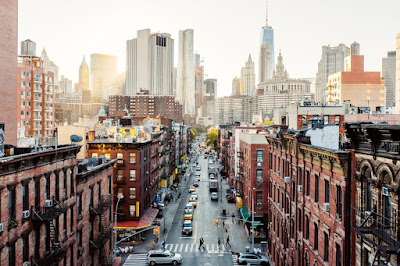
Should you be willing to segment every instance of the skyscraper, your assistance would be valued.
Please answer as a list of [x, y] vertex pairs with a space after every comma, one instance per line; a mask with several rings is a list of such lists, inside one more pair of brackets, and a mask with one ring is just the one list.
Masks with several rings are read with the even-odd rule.
[[325, 103], [327, 95], [327, 89], [326, 85], [328, 81], [328, 76], [337, 72], [344, 71], [344, 58], [350, 55], [350, 48], [345, 46], [344, 44], [339, 44], [339, 46], [334, 47], [330, 47], [330, 45], [322, 47], [322, 54], [320, 62], [318, 64], [318, 70], [316, 80], [316, 93], [315, 98], [316, 102], [320, 102]]
[[262, 27], [260, 48], [259, 61], [259, 83], [261, 83], [272, 77], [272, 72], [275, 68], [274, 43], [274, 30], [268, 24], [268, 0], [266, 5], [266, 24]]
[[232, 96], [236, 96], [241, 94], [242, 92], [242, 83], [240, 78], [235, 77], [232, 81]]
[[183, 113], [190, 115], [195, 115], [195, 93], [194, 56], [193, 49], [194, 37], [194, 33], [193, 29], [188, 29], [179, 31], [179, 48], [177, 77], [176, 88], [176, 97], [179, 102], [183, 105]]
[[398, 33], [396, 37], [396, 94], [395, 92], [396, 101], [395, 106], [396, 110], [396, 114], [400, 114], [400, 33]]
[[255, 76], [254, 63], [252, 59], [250, 53], [248, 59], [245, 63], [245, 67], [242, 67], [241, 73], [241, 77], [243, 84], [243, 95], [254, 96], [255, 96], [256, 91], [255, 90]]
[[200, 56], [199, 54], [195, 54], [195, 93], [196, 111], [196, 115], [202, 114], [201, 113], [201, 109], [203, 100], [204, 92], [204, 68], [201, 64]]
[[18, 52], [18, 43], [17, 39], [18, 33], [18, 0], [2, 0], [0, 3], [0, 15], [1, 19], [0, 36], [0, 91], [2, 99], [2, 103], [0, 106], [0, 121], [5, 123], [5, 143], [10, 144], [17, 145], [17, 111], [14, 111], [18, 104], [17, 99], [17, 64], [16, 59]]
[[395, 98], [396, 92], [395, 94], [396, 86], [396, 51], [390, 51], [387, 53], [387, 57], [383, 58], [382, 59], [382, 76], [384, 80], [385, 84], [385, 106], [388, 107], [395, 107], [395, 102], [396, 96]]
[[54, 73], [54, 81], [55, 85], [59, 85], [59, 68], [54, 62], [50, 60], [45, 49], [43, 49], [40, 57], [43, 62], [43, 67], [46, 72], [50, 72]]
[[108, 99], [108, 91], [114, 87], [114, 82], [117, 75], [117, 57], [115, 56], [99, 54], [91, 54], [90, 79], [90, 86], [92, 102], [102, 102]]
[[205, 82], [205, 93], [209, 98], [210, 99], [215, 99], [217, 96], [217, 79], [213, 78], [209, 79], [206, 79]]
[[89, 90], [89, 68], [85, 60], [85, 56], [84, 55], [83, 60], [79, 68], [79, 90]]
[[173, 95], [173, 89], [174, 41], [169, 33], [151, 33], [150, 29], [146, 29], [137, 31], [137, 38], [127, 41], [127, 63], [126, 86], [126, 95], [134, 95], [141, 91], [139, 89], [148, 89], [151, 96], [152, 95]]

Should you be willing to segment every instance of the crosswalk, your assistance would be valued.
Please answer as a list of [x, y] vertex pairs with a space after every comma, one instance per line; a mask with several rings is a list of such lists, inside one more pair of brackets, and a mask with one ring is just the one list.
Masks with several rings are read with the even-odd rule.
[[146, 261], [147, 253], [137, 253], [135, 254], [130, 254], [126, 260], [125, 259], [124, 266], [126, 265], [129, 266], [129, 265], [142, 266], [147, 265]]
[[239, 265], [239, 263], [237, 261], [238, 256], [236, 255], [232, 255], [232, 261], [234, 266]]
[[221, 245], [219, 249], [217, 244], [206, 244], [206, 248], [203, 250], [204, 249], [199, 249], [199, 244], [186, 244], [180, 243], [182, 244], [166, 244], [166, 249], [167, 249], [173, 252], [182, 253], [189, 253], [206, 252], [212, 254], [216, 254], [228, 252], [230, 251], [226, 249], [224, 245]]

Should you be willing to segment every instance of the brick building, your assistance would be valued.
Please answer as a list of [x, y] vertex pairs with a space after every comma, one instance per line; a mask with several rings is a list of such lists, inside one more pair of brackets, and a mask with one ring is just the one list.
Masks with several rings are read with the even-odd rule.
[[354, 149], [355, 156], [354, 163], [356, 168], [355, 179], [354, 177], [355, 187], [353, 197], [353, 207], [352, 214], [355, 218], [353, 222], [353, 236], [356, 241], [355, 249], [352, 249], [352, 254], [355, 258], [356, 265], [399, 265], [400, 261], [400, 257], [399, 253], [400, 245], [399, 207], [399, 187], [400, 167], [398, 162], [400, 158], [399, 139], [400, 129], [400, 125], [377, 125], [358, 123], [345, 123], [347, 137], [350, 141], [350, 148]]
[[[17, 107], [18, 119], [17, 119], [19, 131], [23, 131], [19, 134], [26, 137], [52, 137], [54, 128], [54, 73], [52, 72], [45, 71], [43, 63], [43, 60], [35, 55], [36, 44], [29, 40], [21, 42], [21, 53], [20, 60], [18, 64], [18, 102]], [[33, 50], [28, 53], [26, 47]]]
[[[86, 169], [77, 166], [76, 155], [81, 146], [69, 145], [65, 146], [38, 148], [24, 148], [6, 147], [6, 154], [14, 154], [0, 159], [0, 189], [1, 198], [0, 211], [1, 215], [0, 224], [0, 265], [7, 265], [39, 265], [92, 265], [88, 259], [92, 257], [97, 264], [101, 255], [104, 266], [106, 256], [110, 259], [111, 249], [106, 249], [99, 253], [91, 248], [90, 239], [95, 241], [101, 238], [103, 232], [89, 227], [90, 208], [88, 203], [95, 207], [99, 206], [99, 196], [109, 195], [107, 177], [112, 175], [112, 169], [113, 161], [106, 161]], [[92, 192], [92, 200], [88, 200], [86, 189]], [[112, 212], [108, 204], [104, 214]], [[87, 189], [93, 185], [94, 190]], [[111, 221], [107, 215], [107, 223]], [[100, 186], [101, 192], [96, 191]], [[108, 241], [113, 242], [109, 237]]]
[[173, 95], [149, 95], [148, 90], [141, 90], [141, 92], [136, 95], [132, 95], [128, 96], [124, 95], [111, 95], [109, 98], [109, 115], [114, 116], [116, 112], [124, 110], [126, 107], [129, 111], [131, 116], [134, 117], [160, 116], [170, 118], [177, 122], [182, 122], [182, 105], [178, 103]]
[[270, 169], [269, 199], [269, 255], [276, 265], [350, 265], [351, 251], [351, 217], [350, 219], [352, 177], [353, 173], [351, 153], [346, 151], [338, 151], [310, 145], [310, 140], [299, 133], [295, 134], [282, 133], [275, 136], [268, 136]]

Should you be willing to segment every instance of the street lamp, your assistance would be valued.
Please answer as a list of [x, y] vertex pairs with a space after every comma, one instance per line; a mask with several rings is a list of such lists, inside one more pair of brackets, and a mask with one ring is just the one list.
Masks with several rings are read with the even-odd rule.
[[117, 215], [118, 205], [121, 199], [125, 198], [124, 197], [123, 195], [117, 195], [118, 200], [117, 201], [115, 211], [114, 222], [115, 220], [114, 233], [114, 257], [116, 257], [117, 247]]
[[253, 253], [254, 250], [254, 228], [255, 230], [254, 223], [254, 192], [256, 188], [253, 188], [252, 191], [252, 219], [251, 225], [252, 239], [251, 237], [252, 242], [251, 249]]

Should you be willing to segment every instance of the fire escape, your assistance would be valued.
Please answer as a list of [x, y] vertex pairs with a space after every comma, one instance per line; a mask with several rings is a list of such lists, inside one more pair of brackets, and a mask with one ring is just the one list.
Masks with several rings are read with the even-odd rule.
[[102, 260], [102, 265], [111, 265], [112, 257], [109, 257], [109, 254], [106, 253], [105, 244], [109, 241], [111, 241], [111, 225], [110, 220], [106, 217], [104, 213], [111, 207], [111, 196], [102, 196], [98, 204], [97, 208], [90, 206], [90, 212], [91, 220], [98, 216], [100, 220], [100, 226], [101, 230], [97, 236], [97, 239], [89, 239], [90, 245], [90, 249], [95, 250], [99, 250]]
[[68, 207], [65, 207], [53, 197], [53, 200], [46, 200], [44, 206], [40, 206], [32, 209], [33, 216], [32, 217], [32, 222], [34, 227], [37, 228], [45, 223], [46, 229], [49, 233], [51, 245], [49, 251], [46, 250], [45, 256], [37, 261], [33, 260], [31, 262], [32, 265], [44, 266], [51, 265], [55, 264], [62, 260], [66, 253], [68, 246], [61, 243], [59, 239], [59, 233], [53, 222], [60, 214], [65, 213], [68, 209]]
[[352, 228], [362, 240], [374, 247], [372, 254], [374, 258], [372, 265], [387, 265], [390, 261], [391, 255], [400, 256], [400, 251], [399, 228], [398, 221], [394, 219], [390, 219], [376, 213], [376, 212], [358, 209], [355, 209], [356, 215], [356, 226]]

